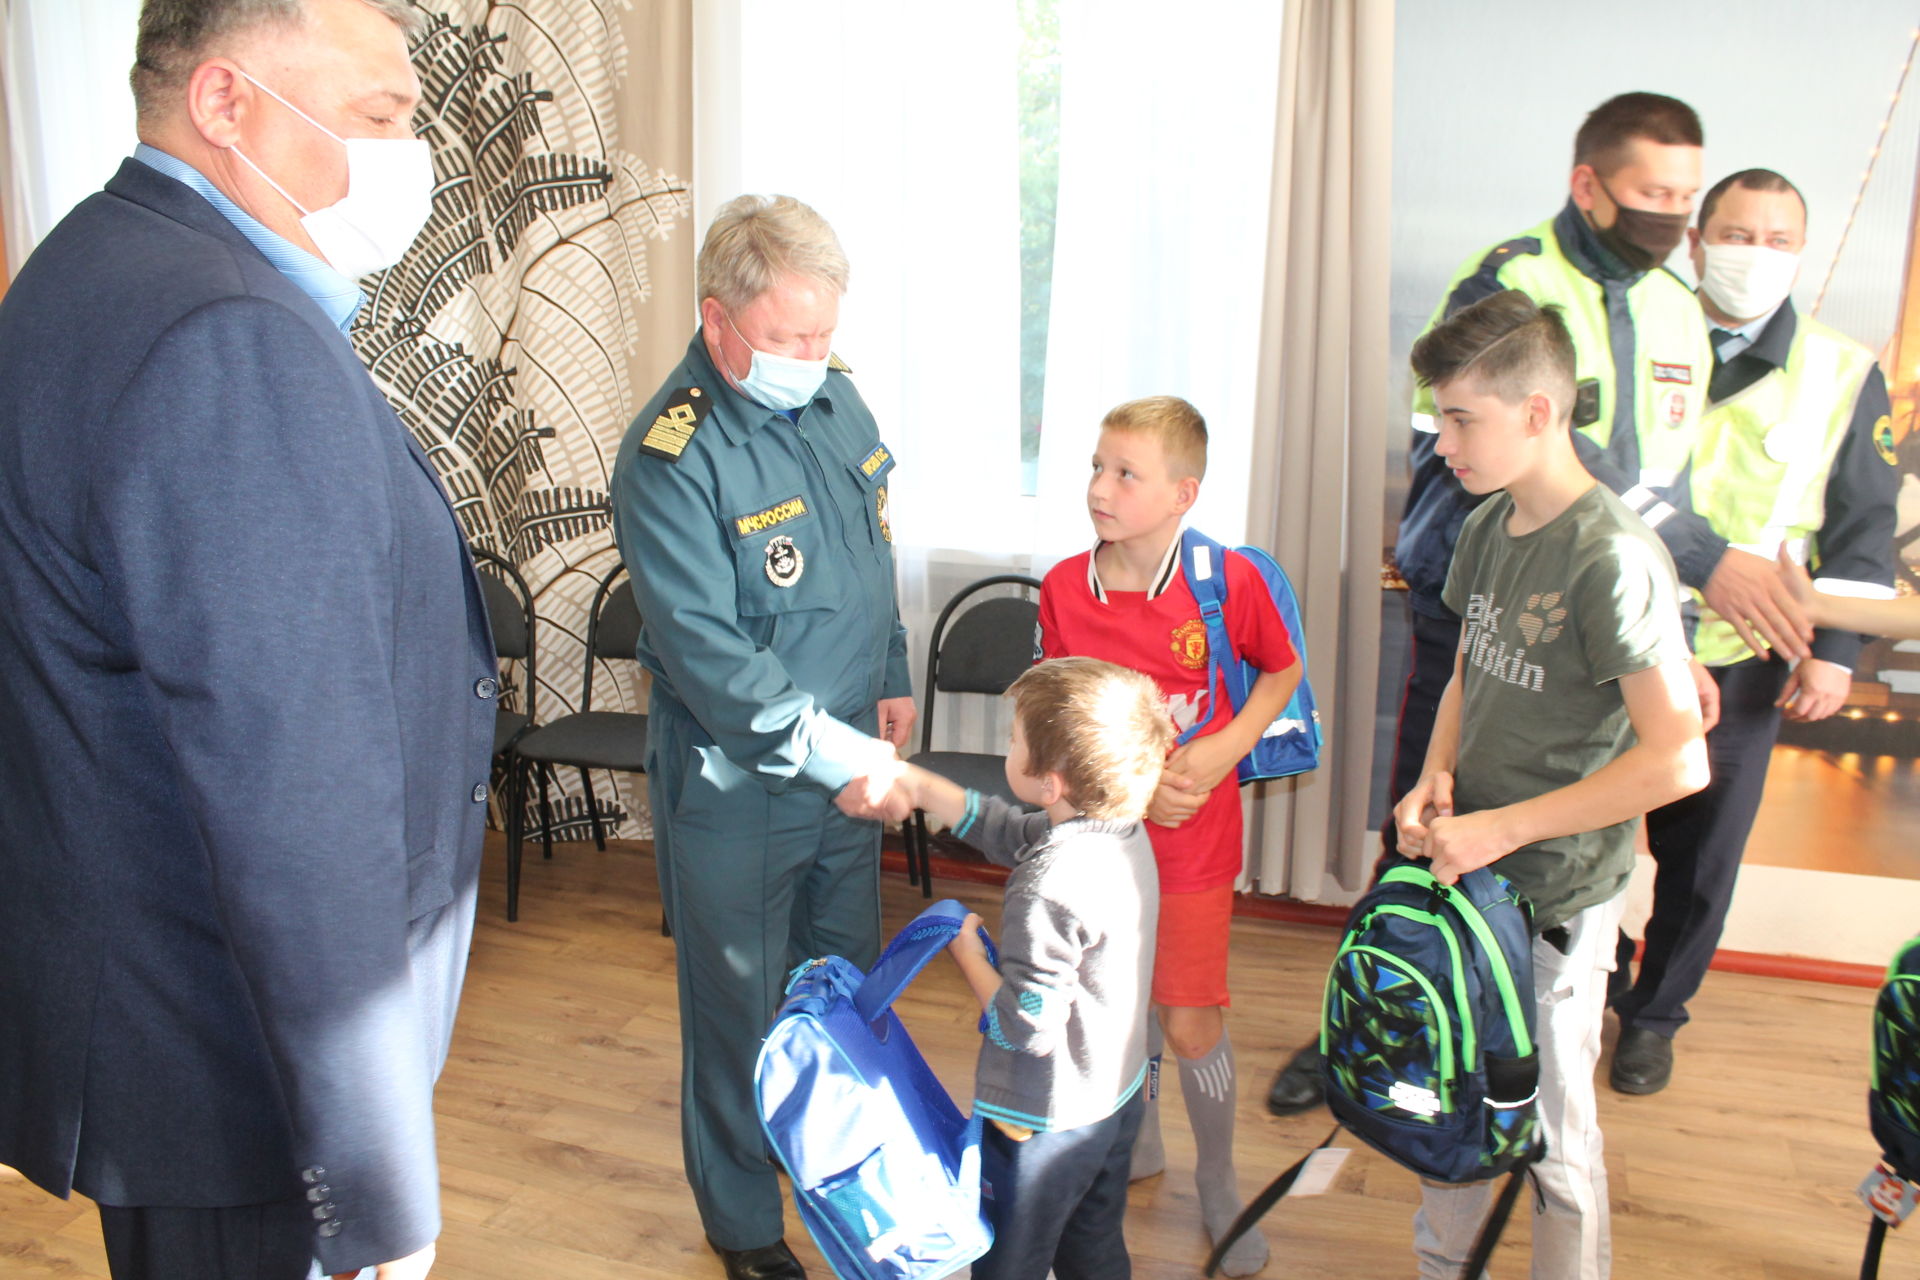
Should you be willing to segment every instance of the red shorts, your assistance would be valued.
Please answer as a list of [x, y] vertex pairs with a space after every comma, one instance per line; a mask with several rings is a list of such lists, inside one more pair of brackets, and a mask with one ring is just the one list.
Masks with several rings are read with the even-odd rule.
[[1231, 883], [1207, 890], [1161, 894], [1151, 998], [1156, 1004], [1169, 1007], [1228, 1007], [1227, 964], [1234, 890]]

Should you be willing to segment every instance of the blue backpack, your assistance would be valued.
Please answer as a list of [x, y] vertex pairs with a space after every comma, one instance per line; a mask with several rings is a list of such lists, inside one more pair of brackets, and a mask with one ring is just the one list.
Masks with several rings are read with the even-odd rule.
[[930, 906], [895, 936], [867, 975], [842, 957], [817, 958], [796, 970], [754, 1070], [759, 1109], [768, 1144], [790, 1175], [797, 1209], [823, 1256], [841, 1280], [931, 1280], [954, 1273], [987, 1251], [993, 1234], [980, 1202], [980, 1119], [962, 1116], [890, 1008], [914, 977], [956, 937], [967, 910], [951, 898]]
[[[1452, 887], [1437, 881], [1424, 861], [1397, 860], [1352, 909], [1325, 986], [1320, 1041], [1327, 1101], [1338, 1123], [1323, 1148], [1345, 1127], [1378, 1151], [1427, 1179], [1459, 1184], [1509, 1175], [1463, 1275], [1479, 1276], [1511, 1211], [1525, 1170], [1543, 1153], [1535, 1107], [1538, 1080], [1530, 909], [1508, 881], [1486, 867], [1467, 873]], [[1306, 1162], [1303, 1158], [1253, 1200], [1216, 1249], [1214, 1259], [1286, 1194]]]
[[[1885, 1163], [1899, 1179], [1920, 1184], [1920, 936], [1904, 944], [1893, 958], [1875, 1004], [1868, 1113], [1871, 1130]], [[1877, 1211], [1870, 1224], [1867, 1249], [1860, 1274], [1865, 1277], [1877, 1276], [1881, 1247], [1890, 1222]]]
[[[1254, 546], [1234, 549], [1251, 562], [1259, 572], [1287, 628], [1301, 669], [1301, 680], [1289, 702], [1237, 769], [1241, 784], [1296, 775], [1318, 767], [1323, 732], [1307, 672], [1305, 645], [1297, 600], [1286, 573], [1270, 555]], [[1251, 686], [1261, 673], [1237, 655], [1225, 625], [1224, 610], [1227, 593], [1223, 545], [1190, 528], [1182, 533], [1181, 565], [1207, 630], [1209, 703], [1206, 717], [1180, 735], [1177, 741], [1184, 744], [1211, 723], [1217, 710], [1211, 692], [1220, 685], [1215, 673], [1224, 678], [1229, 704], [1235, 712], [1245, 705]]]

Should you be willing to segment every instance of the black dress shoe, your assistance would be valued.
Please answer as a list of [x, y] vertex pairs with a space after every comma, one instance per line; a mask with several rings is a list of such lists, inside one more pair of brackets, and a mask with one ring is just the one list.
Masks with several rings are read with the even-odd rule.
[[1665, 1088], [1670, 1081], [1673, 1064], [1672, 1039], [1649, 1029], [1623, 1025], [1615, 1050], [1610, 1070], [1610, 1084], [1615, 1091], [1635, 1095], [1653, 1094]]
[[1326, 1098], [1321, 1073], [1322, 1057], [1316, 1040], [1298, 1049], [1277, 1074], [1267, 1096], [1268, 1110], [1278, 1116], [1288, 1116], [1305, 1112], [1323, 1104]]
[[728, 1280], [806, 1280], [805, 1270], [783, 1240], [762, 1247], [740, 1250], [725, 1249], [709, 1240], [709, 1244], [722, 1260]]

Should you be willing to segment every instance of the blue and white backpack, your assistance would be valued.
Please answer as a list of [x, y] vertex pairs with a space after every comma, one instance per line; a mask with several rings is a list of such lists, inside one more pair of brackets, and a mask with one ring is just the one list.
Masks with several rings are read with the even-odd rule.
[[[1304, 638], [1297, 599], [1287, 575], [1272, 556], [1257, 547], [1234, 548], [1257, 568], [1288, 630], [1302, 677], [1290, 701], [1237, 769], [1241, 784], [1296, 775], [1317, 768], [1322, 740], [1320, 720], [1308, 676]], [[1190, 740], [1212, 722], [1216, 709], [1210, 694], [1220, 685], [1215, 673], [1224, 679], [1230, 707], [1237, 714], [1261, 672], [1235, 652], [1224, 620], [1227, 593], [1224, 562], [1225, 546], [1190, 528], [1182, 533], [1181, 565], [1207, 630], [1209, 703], [1206, 716], [1179, 736], [1180, 744]]]

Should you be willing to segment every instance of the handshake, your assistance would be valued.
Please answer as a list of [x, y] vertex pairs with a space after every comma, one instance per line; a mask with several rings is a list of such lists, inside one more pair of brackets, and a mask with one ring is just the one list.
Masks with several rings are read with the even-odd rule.
[[878, 737], [867, 740], [866, 751], [855, 764], [856, 773], [834, 799], [838, 808], [852, 818], [902, 822], [919, 806], [913, 775], [922, 773], [900, 759], [898, 751], [908, 743], [917, 710], [911, 697], [883, 699], [878, 705]]

